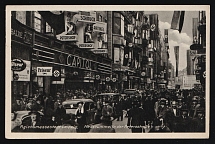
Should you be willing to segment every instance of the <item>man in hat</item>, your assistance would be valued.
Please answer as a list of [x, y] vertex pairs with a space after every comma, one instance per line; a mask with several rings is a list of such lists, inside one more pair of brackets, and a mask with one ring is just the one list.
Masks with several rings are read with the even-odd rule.
[[17, 97], [15, 101], [12, 105], [12, 110], [15, 111], [20, 111], [21, 109], [21, 103], [20, 105], [21, 98], [19, 97]]
[[56, 110], [55, 109], [55, 114], [54, 115], [58, 124], [61, 124], [62, 121], [61, 120], [66, 113], [66, 111], [62, 104], [61, 99], [60, 99], [56, 102], [58, 102], [57, 105], [58, 103]]
[[197, 117], [193, 118], [192, 122], [191, 123], [190, 133], [191, 132], [205, 132], [205, 110], [203, 109], [199, 109], [196, 111]]
[[188, 115], [188, 110], [184, 108], [183, 107], [180, 111], [181, 114], [180, 115], [178, 119], [178, 120], [177, 126], [178, 124], [177, 128], [179, 129], [175, 129], [175, 132], [189, 132], [190, 126], [190, 120], [191, 120]]
[[76, 128], [75, 123], [75, 118], [70, 116], [70, 115], [67, 114], [63, 116], [62, 121], [62, 125], [56, 127], [55, 131], [53, 132], [56, 133], [76, 133], [77, 126]]
[[22, 125], [27, 126], [32, 126], [28, 128], [23, 130], [25, 132], [41, 132], [44, 130], [39, 127], [42, 126], [41, 119], [40, 115], [41, 116], [39, 112], [32, 110], [34, 111], [30, 111], [28, 114], [30, 115], [30, 118], [25, 120]]
[[75, 113], [75, 115], [77, 119], [78, 127], [77, 132], [85, 132], [85, 128], [84, 128], [86, 124], [87, 120], [86, 122], [86, 113], [84, 109], [84, 103], [83, 102], [79, 102], [77, 103], [78, 107]]
[[113, 114], [113, 108], [110, 106], [108, 101], [106, 101], [105, 100], [104, 105], [102, 109], [102, 116], [111, 116], [112, 118]]
[[132, 133], [139, 133], [143, 132], [142, 126], [144, 125], [145, 115], [145, 111], [141, 108], [137, 106], [139, 105], [138, 101], [133, 101], [132, 103], [133, 107], [128, 111], [128, 118], [127, 125], [130, 129], [131, 126], [131, 129]]
[[115, 129], [113, 128], [111, 122], [112, 124], [113, 118], [114, 117], [106, 116], [102, 116], [101, 119], [101, 123], [97, 124], [92, 126], [89, 132], [90, 133], [115, 133]]
[[148, 93], [148, 94], [143, 105], [144, 106], [142, 106], [145, 111], [146, 116], [144, 117], [146, 117], [146, 121], [153, 121], [155, 117], [154, 105], [155, 103], [152, 98], [152, 97], [151, 93]]

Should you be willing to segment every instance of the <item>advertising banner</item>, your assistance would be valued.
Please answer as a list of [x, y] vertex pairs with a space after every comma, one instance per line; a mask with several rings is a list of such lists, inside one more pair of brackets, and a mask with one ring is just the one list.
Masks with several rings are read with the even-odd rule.
[[153, 14], [149, 16], [150, 20], [150, 38], [151, 40], [155, 40], [157, 38], [158, 34], [158, 15], [157, 14]]
[[193, 25], [192, 29], [193, 37], [193, 44], [197, 44], [198, 42], [198, 36], [197, 32], [198, 28], [198, 18], [193, 18]]
[[25, 68], [21, 71], [14, 71], [13, 74], [13, 81], [30, 81], [30, 74], [31, 62], [26, 60], [22, 60], [25, 64], [26, 65]]
[[164, 29], [164, 33], [165, 43], [168, 43], [168, 29]]
[[94, 24], [93, 25], [93, 31], [96, 32], [106, 33], [107, 29], [107, 23], [95, 21], [97, 22]]

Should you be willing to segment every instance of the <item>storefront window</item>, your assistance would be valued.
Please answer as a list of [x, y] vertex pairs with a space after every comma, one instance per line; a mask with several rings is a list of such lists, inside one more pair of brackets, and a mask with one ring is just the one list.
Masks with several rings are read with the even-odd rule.
[[123, 16], [119, 13], [114, 12], [113, 27], [113, 32], [114, 34], [118, 34], [124, 36], [124, 16]]

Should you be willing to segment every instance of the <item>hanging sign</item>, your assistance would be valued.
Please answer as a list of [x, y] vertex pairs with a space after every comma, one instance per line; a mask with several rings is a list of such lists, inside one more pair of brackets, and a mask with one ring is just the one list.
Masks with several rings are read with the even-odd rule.
[[92, 49], [91, 51], [96, 54], [107, 54], [108, 50], [107, 52], [107, 49]]
[[57, 39], [61, 41], [78, 41], [77, 38], [77, 34], [75, 35], [56, 35]]
[[85, 43], [77, 45], [80, 47], [78, 48], [87, 48], [91, 49], [94, 48], [94, 43]]
[[106, 33], [107, 25], [107, 23], [101, 22], [95, 22], [97, 23], [93, 24], [93, 31], [96, 32]]
[[29, 61], [23, 60], [22, 60], [24, 64], [25, 62], [25, 68], [23, 70], [19, 71], [14, 71], [13, 74], [13, 80], [16, 81], [30, 81], [30, 72], [31, 62]]
[[52, 67], [37, 67], [37, 76], [52, 76]]

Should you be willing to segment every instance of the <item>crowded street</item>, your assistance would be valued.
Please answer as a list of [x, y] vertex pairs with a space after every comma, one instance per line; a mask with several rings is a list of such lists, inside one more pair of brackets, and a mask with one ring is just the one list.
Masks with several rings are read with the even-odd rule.
[[186, 133], [206, 133], [206, 107], [208, 98], [206, 91], [206, 11], [200, 11], [120, 11], [42, 11], [11, 11], [11, 93], [10, 97], [11, 127], [11, 133]]

